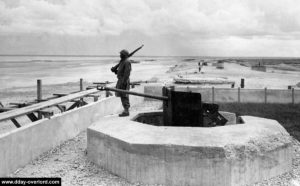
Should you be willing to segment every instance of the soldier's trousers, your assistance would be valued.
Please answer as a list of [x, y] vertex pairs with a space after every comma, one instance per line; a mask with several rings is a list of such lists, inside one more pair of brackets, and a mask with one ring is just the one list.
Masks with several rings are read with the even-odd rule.
[[121, 98], [122, 105], [125, 110], [128, 110], [130, 106], [129, 98], [128, 94], [127, 96], [123, 96], [119, 97]]

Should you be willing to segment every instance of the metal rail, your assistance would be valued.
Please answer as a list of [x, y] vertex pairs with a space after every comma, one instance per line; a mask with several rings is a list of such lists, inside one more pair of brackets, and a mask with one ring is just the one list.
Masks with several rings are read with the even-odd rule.
[[168, 99], [168, 97], [164, 96], [159, 96], [147, 94], [139, 93], [140, 92], [135, 92], [119, 89], [109, 87], [99, 86], [96, 88], [99, 90], [104, 90], [117, 92], [126, 94], [138, 96], [145, 97], [149, 98], [156, 99], [164, 101], [167, 101]]

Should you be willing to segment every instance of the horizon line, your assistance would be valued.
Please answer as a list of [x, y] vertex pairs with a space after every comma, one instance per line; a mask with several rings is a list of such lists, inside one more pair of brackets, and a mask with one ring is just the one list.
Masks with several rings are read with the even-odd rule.
[[[214, 56], [190, 55], [137, 55], [134, 57], [207, 57], [226, 58], [300, 58], [300, 56], [296, 57], [292, 57], [276, 56]], [[45, 54], [0, 54], [0, 56], [40, 56], [45, 56], [67, 57], [119, 57], [119, 55], [103, 55], [85, 54]]]

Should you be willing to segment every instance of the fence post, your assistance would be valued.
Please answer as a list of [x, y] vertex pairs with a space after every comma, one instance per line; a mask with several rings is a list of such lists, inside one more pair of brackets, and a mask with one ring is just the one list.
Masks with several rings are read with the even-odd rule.
[[[108, 97], [110, 96], [110, 93], [107, 89], [105, 92], [105, 96]], [[103, 85], [106, 87], [107, 85], [108, 84]]]
[[[37, 102], [40, 102], [42, 99], [42, 80], [38, 79], [37, 82]], [[40, 112], [38, 112], [38, 119], [42, 119], [42, 113]]]
[[[83, 91], [83, 80], [84, 79], [80, 78], [80, 91]], [[83, 98], [80, 98], [80, 105], [83, 106], [83, 100], [84, 102]]]
[[294, 88], [292, 88], [292, 104], [295, 104], [295, 97]]
[[216, 88], [212, 87], [212, 103], [216, 102], [215, 101], [215, 89]]
[[265, 86], [264, 93], [264, 101], [266, 105], [267, 102], [267, 88]]
[[42, 99], [42, 82], [39, 78], [37, 81], [37, 100], [39, 103]]
[[241, 82], [241, 83], [240, 87], [243, 88], [244, 88], [245, 84], [245, 81], [242, 77]]
[[80, 78], [80, 91], [83, 91], [83, 80], [84, 79]]
[[240, 103], [241, 102], [240, 97], [240, 87], [238, 87], [238, 103]]

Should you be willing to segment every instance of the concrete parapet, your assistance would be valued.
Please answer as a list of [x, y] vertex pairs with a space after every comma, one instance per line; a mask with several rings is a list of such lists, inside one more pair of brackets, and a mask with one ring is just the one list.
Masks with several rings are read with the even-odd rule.
[[[49, 119], [42, 119], [17, 129], [11, 132], [0, 135], [0, 177], [8, 176], [11, 173], [17, 169], [29, 163], [43, 153], [61, 144], [62, 142], [73, 138], [81, 132], [85, 130], [89, 125], [96, 121], [101, 117], [111, 114], [114, 114], [122, 111], [122, 106], [119, 98], [113, 97], [109, 97], [87, 105], [54, 116]], [[134, 105], [143, 101], [143, 97], [130, 96], [131, 105]], [[143, 86], [135, 89], [133, 91], [143, 91]]]
[[292, 162], [292, 148], [291, 139], [289, 135], [285, 130], [277, 121], [267, 119], [248, 116], [241, 117], [245, 124], [230, 125], [226, 126], [209, 128], [191, 127], [169, 127], [148, 125], [133, 121], [134, 113], [131, 117], [121, 118], [113, 116], [101, 119], [88, 128], [87, 135], [88, 140], [87, 144], [88, 158], [95, 163], [115, 174], [124, 178], [133, 183], [138, 182], [148, 184], [176, 185], [205, 186], [239, 186], [256, 182], [273, 177], [291, 170]]

